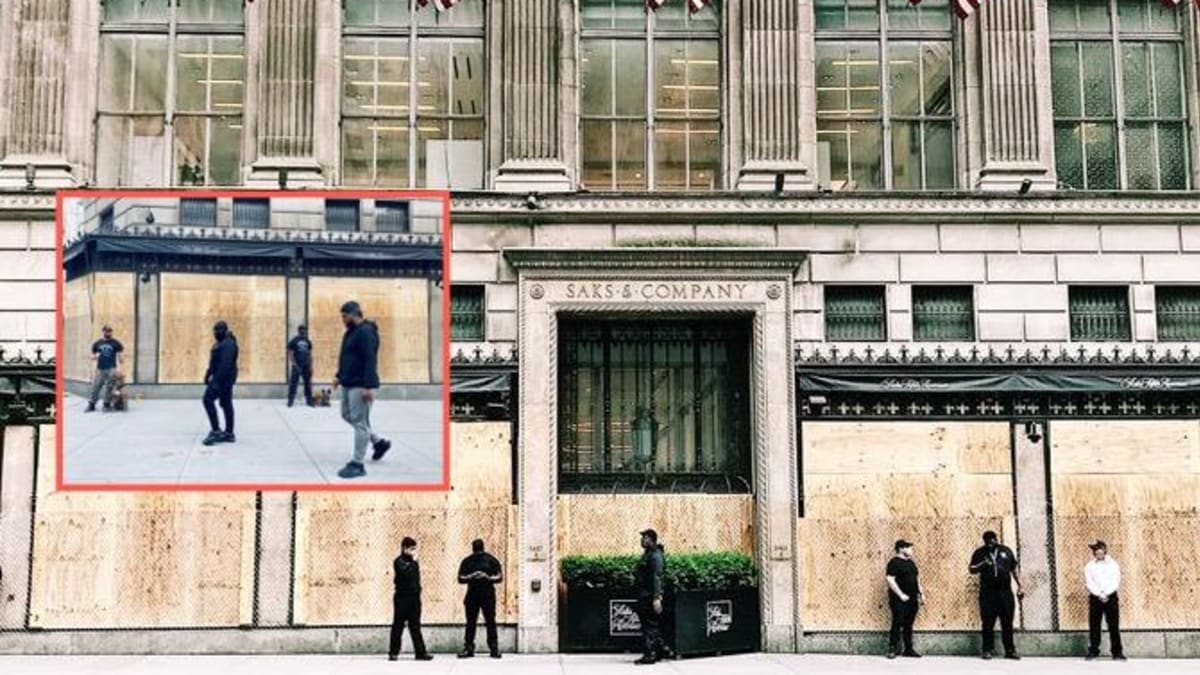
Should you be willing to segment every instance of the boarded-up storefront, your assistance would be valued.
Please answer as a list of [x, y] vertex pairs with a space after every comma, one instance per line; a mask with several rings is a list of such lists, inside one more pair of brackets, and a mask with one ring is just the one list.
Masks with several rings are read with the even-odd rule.
[[129, 382], [134, 382], [133, 356], [136, 352], [135, 315], [135, 274], [123, 272], [97, 272], [74, 279], [66, 283], [63, 289], [63, 365], [65, 377], [77, 380], [90, 380], [94, 371], [94, 363], [91, 358], [91, 344], [101, 337], [101, 328], [106, 325], [113, 327], [113, 337], [121, 342], [125, 348], [124, 357], [126, 361], [123, 369]]

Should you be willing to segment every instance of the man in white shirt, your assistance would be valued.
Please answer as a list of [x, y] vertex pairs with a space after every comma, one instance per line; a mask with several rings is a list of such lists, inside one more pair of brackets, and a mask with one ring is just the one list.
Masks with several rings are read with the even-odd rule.
[[1089, 545], [1094, 558], [1086, 564], [1084, 572], [1086, 586], [1089, 593], [1089, 647], [1086, 660], [1094, 660], [1100, 653], [1100, 639], [1102, 617], [1108, 626], [1113, 660], [1125, 661], [1119, 629], [1119, 605], [1118, 592], [1121, 576], [1119, 564], [1108, 555], [1105, 542], [1098, 540]]

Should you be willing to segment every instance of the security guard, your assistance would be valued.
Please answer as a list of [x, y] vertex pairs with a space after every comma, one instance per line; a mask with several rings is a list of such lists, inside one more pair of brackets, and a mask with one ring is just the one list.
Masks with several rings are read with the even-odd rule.
[[484, 543], [482, 539], [477, 539], [472, 542], [472, 554], [462, 560], [458, 574], [459, 583], [468, 586], [464, 601], [466, 620], [464, 647], [458, 658], [470, 658], [474, 656], [477, 622], [482, 609], [486, 628], [488, 648], [491, 658], [501, 658], [498, 643], [496, 619], [496, 602], [495, 585], [503, 580], [500, 562], [494, 556], [484, 551]]
[[427, 652], [421, 631], [420, 619], [421, 613], [421, 588], [419, 564], [417, 560], [417, 542], [410, 537], [403, 537], [401, 555], [394, 560], [395, 588], [393, 602], [394, 616], [390, 634], [389, 661], [396, 661], [401, 650], [403, 629], [407, 624], [414, 647], [415, 659], [425, 661], [432, 660], [433, 656]]
[[290, 340], [287, 345], [288, 360], [290, 364], [290, 369], [288, 387], [288, 407], [292, 407], [296, 396], [299, 381], [303, 378], [305, 400], [308, 406], [312, 407], [314, 403], [312, 391], [312, 343], [307, 334], [307, 329], [305, 325], [298, 326], [297, 335]]
[[643, 636], [643, 656], [633, 663], [643, 665], [656, 663], [660, 658], [670, 658], [671, 652], [664, 643], [661, 632], [661, 623], [663, 611], [664, 582], [663, 577], [665, 564], [664, 548], [658, 541], [656, 530], [648, 529], [640, 533], [643, 553], [635, 572], [635, 584], [638, 596], [637, 602], [639, 619]]
[[[914, 560], [913, 544], [901, 538], [894, 545], [894, 556], [885, 567], [885, 578], [889, 590], [888, 597], [892, 618], [887, 656], [890, 660], [899, 655], [912, 658], [919, 658], [920, 654], [915, 651], [913, 645], [913, 626], [920, 606], [925, 600], [923, 590], [920, 585], [918, 568]], [[903, 638], [903, 651], [899, 648]]]
[[[969, 569], [970, 573], [979, 575], [979, 600], [982, 623], [981, 633], [982, 641], [982, 656], [985, 660], [993, 658], [995, 646], [994, 630], [996, 619], [1000, 620], [1005, 659], [1019, 660], [1013, 638], [1013, 625], [1017, 598], [1024, 597], [1018, 573], [1019, 562], [1014, 552], [1008, 547], [1001, 544], [996, 533], [990, 530], [983, 533], [984, 546], [976, 549], [971, 558]], [[1012, 582], [1016, 583], [1016, 599], [1013, 593]]]

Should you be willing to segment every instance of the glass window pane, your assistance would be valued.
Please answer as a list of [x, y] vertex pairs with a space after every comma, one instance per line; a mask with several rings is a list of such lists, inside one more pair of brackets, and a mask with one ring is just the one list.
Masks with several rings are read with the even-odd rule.
[[915, 116], [920, 114], [922, 106], [920, 84], [920, 47], [918, 43], [893, 42], [889, 44], [889, 91], [891, 96], [892, 114]]
[[325, 204], [325, 227], [326, 231], [354, 232], [360, 230], [359, 209], [359, 202], [355, 200], [344, 200], [326, 199]]
[[1112, 54], [1110, 44], [1086, 43], [1081, 46], [1084, 84], [1084, 114], [1090, 116], [1113, 116]]
[[232, 204], [232, 223], [234, 228], [244, 228], [267, 229], [270, 224], [270, 200], [263, 198], [234, 198]]
[[1079, 117], [1082, 113], [1080, 98], [1080, 80], [1077, 44], [1072, 42], [1066, 43], [1053, 43], [1051, 50], [1052, 82], [1053, 93], [1052, 101], [1054, 116]]
[[887, 14], [888, 26], [890, 30], [911, 30], [919, 27], [918, 13], [920, 5], [914, 5], [908, 0], [887, 0]]
[[1055, 152], [1058, 180], [1066, 186], [1075, 189], [1084, 189], [1086, 185], [1084, 174], [1081, 130], [1081, 125], [1073, 123], [1056, 123], [1055, 128]]
[[613, 126], [615, 175], [616, 179], [616, 189], [621, 190], [645, 189], [647, 185], [646, 168], [646, 130], [644, 122], [615, 122]]
[[583, 186], [590, 190], [613, 190], [612, 122], [606, 121], [584, 120], [581, 125], [582, 171]]
[[1150, 85], [1150, 54], [1149, 45], [1144, 43], [1126, 44], [1121, 47], [1122, 57], [1125, 114], [1134, 117], [1150, 117], [1152, 113]]
[[425, 38], [418, 42], [419, 57], [417, 70], [418, 100], [418, 114], [483, 116], [484, 93], [482, 59], [483, 40], [472, 39], [452, 40], [431, 39]]
[[371, 128], [375, 122], [368, 120], [359, 120], [345, 119], [342, 123], [342, 183], [346, 185], [368, 186], [373, 184], [374, 133]]
[[135, 22], [167, 22], [169, 17], [169, 0], [106, 0], [103, 4], [103, 22], [108, 23]]
[[1181, 73], [1180, 45], [1176, 43], [1155, 43], [1152, 47], [1153, 52], [1156, 113], [1157, 117], [1183, 117], [1183, 91]]
[[1140, 32], [1146, 30], [1148, 26], [1147, 8], [1145, 0], [1118, 0], [1117, 4], [1119, 20], [1119, 30], [1124, 31]]
[[[1081, 31], [1094, 32], [1109, 32], [1111, 28], [1108, 0], [1077, 0], [1079, 21], [1077, 29]], [[1052, 6], [1058, 2], [1050, 2]]]
[[180, 117], [174, 119], [173, 168], [173, 180], [175, 185], [206, 185], [208, 137], [208, 119], [203, 117]]
[[400, 201], [377, 201], [375, 207], [375, 231], [383, 232], [406, 233], [410, 231], [409, 216], [409, 203]]
[[581, 22], [584, 28], [600, 28], [645, 29], [646, 22], [645, 3], [641, 0], [581, 0], [580, 4]]
[[102, 41], [100, 103], [100, 109], [108, 111], [141, 111], [145, 112], [165, 110], [166, 71], [167, 61], [167, 37], [149, 36], [128, 37], [106, 35]]
[[1154, 129], [1152, 124], [1142, 123], [1128, 123], [1125, 130], [1125, 147], [1126, 175], [1127, 187], [1131, 189], [1150, 190], [1157, 188], [1157, 167], [1155, 155]]
[[164, 153], [166, 149], [165, 136], [165, 120], [160, 116], [121, 117], [101, 115], [97, 123], [97, 151], [96, 168], [97, 184], [101, 186], [160, 187], [165, 185], [163, 174]]
[[417, 129], [417, 186], [459, 189], [478, 189], [482, 187], [483, 156], [482, 151], [482, 120], [439, 120], [419, 119]]
[[969, 341], [974, 339], [973, 289], [969, 286], [913, 286], [912, 291], [912, 307], [913, 339], [919, 341], [937, 341], [956, 340]]
[[196, 23], [214, 22], [219, 23], [242, 23], [244, 0], [185, 0], [178, 4], [177, 20], [181, 22]]
[[660, 122], [655, 131], [655, 188], [661, 190], [684, 190], [687, 186], [687, 124], [683, 122]]
[[1166, 7], [1160, 2], [1148, 2], [1148, 28], [1153, 31], [1178, 32], [1180, 25], [1180, 18], [1182, 14], [1177, 7]]
[[100, 71], [99, 76], [99, 110], [104, 111], [126, 111], [131, 109], [132, 77], [133, 39], [124, 36], [102, 35], [101, 40]]
[[417, 6], [416, 13], [418, 26], [431, 26], [473, 28], [482, 28], [484, 24], [484, 12], [486, 3], [478, 0], [471, 0], [460, 3], [445, 11], [438, 11], [432, 2], [425, 7]]
[[1082, 124], [1084, 148], [1087, 164], [1087, 189], [1117, 189], [1119, 185], [1117, 170], [1115, 129], [1112, 124]]
[[846, 28], [846, 19], [845, 0], [814, 0], [814, 11], [815, 29], [820, 30], [837, 30]]
[[882, 187], [882, 145], [881, 124], [877, 122], [835, 121], [818, 120], [818, 145], [828, 144], [818, 148], [822, 161], [822, 172], [825, 162], [823, 155], [828, 155], [827, 187], [836, 190], [877, 189]]
[[241, 183], [241, 157], [243, 124], [241, 117], [231, 116], [212, 117], [211, 126], [212, 137], [209, 152], [209, 161], [208, 180], [211, 185], [237, 185]]
[[717, 116], [720, 111], [716, 41], [659, 40], [654, 42], [656, 67], [656, 113], [674, 117]]
[[200, 199], [190, 198], [181, 198], [179, 202], [179, 224], [183, 226], [196, 227], [217, 227], [217, 200], [213, 198], [204, 198]]
[[[615, 41], [609, 40], [581, 40], [581, 62], [580, 67], [582, 110], [582, 115], [610, 115], [614, 106], [613, 81], [615, 76], [613, 60]], [[636, 48], [627, 51], [633, 52]]]
[[874, 341], [886, 339], [884, 289], [880, 286], [825, 286], [824, 291], [824, 300], [826, 340], [831, 341], [861, 340]]
[[925, 113], [929, 115], [952, 115], [951, 52], [951, 43], [947, 41], [930, 41], [921, 43], [921, 51]]
[[951, 122], [926, 122], [924, 151], [925, 157], [925, 189], [954, 189], [956, 182], [954, 156], [953, 128]]
[[1158, 286], [1155, 290], [1156, 316], [1158, 327], [1158, 339], [1175, 341], [1186, 340], [1200, 340], [1200, 286], [1180, 286], [1176, 287]]
[[243, 73], [242, 39], [238, 37], [187, 37], [181, 36], [178, 40], [176, 52], [176, 110], [188, 112], [236, 112], [241, 110], [244, 86]]
[[817, 47], [817, 65], [818, 115], [833, 115], [875, 116], [880, 114], [880, 69], [878, 44], [868, 43], [840, 43], [818, 42]]
[[1187, 159], [1187, 144], [1184, 124], [1158, 123], [1158, 143], [1161, 189], [1180, 190], [1188, 188]]
[[453, 284], [450, 293], [451, 315], [451, 339], [459, 341], [475, 341], [484, 339], [484, 286], [468, 286]]
[[399, 38], [362, 39], [349, 38], [345, 42], [345, 54], [343, 60], [343, 112], [390, 116], [407, 117], [409, 108], [409, 71], [408, 40]]
[[720, 165], [720, 136], [718, 123], [693, 121], [689, 125], [689, 190], [713, 190], [719, 188], [718, 177]]
[[1076, 30], [1077, 26], [1076, 6], [1071, 2], [1049, 2], [1049, 8], [1050, 28], [1051, 32], [1071, 31]]
[[846, 28], [856, 30], [878, 30], [880, 25], [880, 15], [877, 0], [846, 0], [847, 9], [846, 13], [847, 17]]
[[1128, 299], [1128, 288], [1124, 286], [1071, 286], [1069, 290], [1069, 302], [1070, 332], [1072, 340], [1111, 340], [1122, 341], [1130, 339], [1130, 321]]
[[892, 151], [893, 173], [893, 187], [897, 189], [905, 189], [916, 190], [922, 188], [921, 141], [921, 126], [919, 122], [903, 122], [893, 121], [892, 126]]

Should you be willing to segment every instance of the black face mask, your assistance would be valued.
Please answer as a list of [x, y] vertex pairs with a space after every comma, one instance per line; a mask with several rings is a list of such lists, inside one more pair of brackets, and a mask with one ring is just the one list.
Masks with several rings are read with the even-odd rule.
[[214, 329], [213, 333], [216, 341], [222, 341], [227, 335], [227, 330], [220, 330]]

